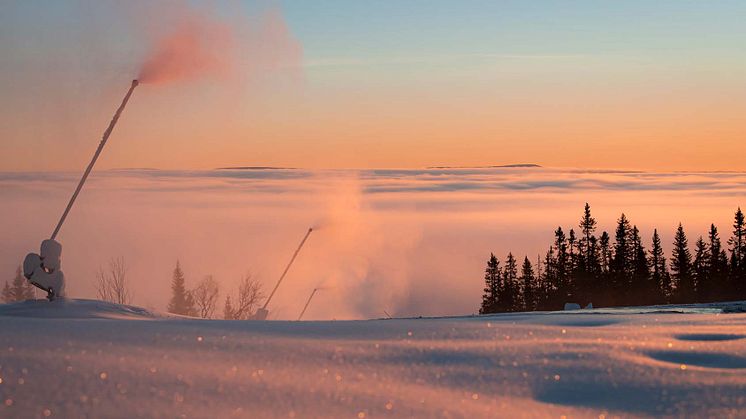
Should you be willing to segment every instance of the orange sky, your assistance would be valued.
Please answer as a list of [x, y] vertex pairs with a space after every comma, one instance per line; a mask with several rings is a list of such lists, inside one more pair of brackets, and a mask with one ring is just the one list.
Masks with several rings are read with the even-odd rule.
[[[465, 42], [461, 50], [424, 32], [399, 32], [402, 42], [382, 53], [373, 48], [387, 39], [388, 31], [353, 27], [355, 22], [341, 22], [360, 45], [344, 48], [339, 38], [326, 38], [304, 6], [292, 2], [263, 10], [250, 7], [225, 17], [226, 6], [186, 12], [220, 25], [220, 37], [210, 37], [207, 51], [233, 67], [216, 75], [193, 71], [197, 76], [176, 83], [138, 87], [97, 167], [207, 168], [250, 165], [319, 168], [419, 167], [437, 165], [467, 166], [533, 162], [544, 166], [684, 170], [742, 170], [746, 119], [744, 64], [720, 38], [737, 39], [723, 16], [707, 16], [698, 45], [690, 44], [687, 33], [665, 38], [681, 28], [652, 28], [640, 17], [639, 32], [608, 41], [602, 38], [620, 30], [607, 15], [607, 33], [600, 30], [605, 22], [572, 21], [598, 30], [598, 43], [574, 38], [559, 46], [533, 32], [521, 48], [502, 52], [497, 33], [455, 33], [491, 51], [473, 53]], [[20, 20], [40, 12], [46, 17], [8, 30], [0, 45], [4, 68], [0, 104], [0, 171], [82, 170], [125, 91], [141, 65], [185, 13], [184, 6], [145, 18], [126, 12], [127, 19], [112, 19], [129, 6], [105, 3], [89, 12], [112, 26], [68, 21], [64, 10], [26, 10], [19, 4], [7, 14]], [[696, 9], [677, 17], [684, 22], [696, 15]], [[230, 28], [235, 38], [228, 39], [222, 28]], [[170, 24], [158, 25], [158, 15]]]

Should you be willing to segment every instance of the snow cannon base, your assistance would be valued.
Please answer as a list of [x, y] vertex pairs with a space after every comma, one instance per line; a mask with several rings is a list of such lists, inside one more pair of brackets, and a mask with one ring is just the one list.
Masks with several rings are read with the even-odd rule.
[[33, 253], [29, 253], [24, 260], [23, 267], [24, 275], [31, 284], [47, 292], [47, 299], [51, 301], [65, 295], [65, 280], [63, 272], [60, 270], [61, 266], [62, 245], [51, 238], [43, 241], [41, 245], [40, 254]]
[[268, 316], [269, 313], [267, 309], [262, 308], [258, 308], [256, 312], [252, 318], [252, 320], [266, 320]]

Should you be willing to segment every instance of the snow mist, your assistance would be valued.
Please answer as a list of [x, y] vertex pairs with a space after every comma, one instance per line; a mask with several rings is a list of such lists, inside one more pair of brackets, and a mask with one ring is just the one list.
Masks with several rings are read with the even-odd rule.
[[299, 42], [293, 37], [280, 11], [276, 9], [266, 11], [256, 19], [251, 20], [246, 16], [239, 15], [229, 20], [220, 18], [215, 12], [187, 9], [177, 17], [173, 30], [152, 40], [151, 51], [142, 65], [138, 79], [144, 83], [157, 84], [204, 79], [211, 79], [235, 81], [247, 76], [254, 77], [263, 72], [271, 72], [283, 69], [301, 69], [302, 49]]

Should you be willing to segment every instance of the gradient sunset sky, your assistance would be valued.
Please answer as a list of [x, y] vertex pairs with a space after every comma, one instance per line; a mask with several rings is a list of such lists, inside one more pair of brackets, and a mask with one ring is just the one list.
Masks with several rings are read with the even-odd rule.
[[[492, 165], [529, 162], [550, 166], [668, 170], [742, 170], [746, 134], [746, 2], [740, 1], [356, 1], [210, 2], [210, 10], [201, 2], [191, 7], [249, 31], [261, 15], [273, 12], [288, 29], [287, 36], [303, 50], [295, 68], [277, 68], [247, 77], [210, 78], [163, 86], [142, 85], [135, 93], [100, 162], [100, 168], [135, 167], [200, 169], [239, 165], [346, 168]], [[152, 45], [154, 35], [168, 31], [179, 2], [21, 1], [0, 4], [0, 171], [79, 170], [86, 164], [118, 103]]]

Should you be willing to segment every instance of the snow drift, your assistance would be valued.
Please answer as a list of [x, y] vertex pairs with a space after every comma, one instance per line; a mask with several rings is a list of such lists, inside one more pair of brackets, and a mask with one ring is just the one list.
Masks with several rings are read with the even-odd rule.
[[0, 417], [24, 417], [330, 417], [612, 417], [687, 416], [698, 417], [739, 417], [746, 411], [746, 315], [676, 309], [633, 313], [633, 309], [598, 314], [593, 310], [570, 313], [517, 313], [479, 317], [305, 322], [281, 321], [268, 322], [203, 320], [167, 317], [138, 308], [85, 300], [67, 300], [49, 303], [40, 300], [0, 306]]

